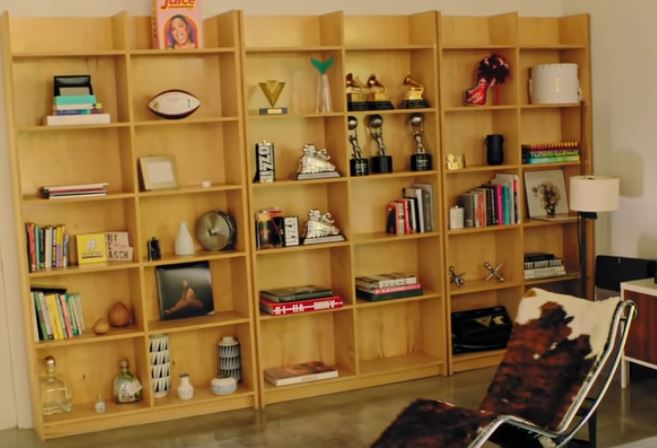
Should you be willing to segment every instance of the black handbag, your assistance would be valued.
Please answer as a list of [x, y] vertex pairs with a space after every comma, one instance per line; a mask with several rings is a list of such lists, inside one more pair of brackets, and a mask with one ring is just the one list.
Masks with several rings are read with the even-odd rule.
[[451, 313], [452, 333], [452, 349], [454, 354], [503, 349], [506, 345], [511, 334], [513, 324], [504, 306], [492, 307]]

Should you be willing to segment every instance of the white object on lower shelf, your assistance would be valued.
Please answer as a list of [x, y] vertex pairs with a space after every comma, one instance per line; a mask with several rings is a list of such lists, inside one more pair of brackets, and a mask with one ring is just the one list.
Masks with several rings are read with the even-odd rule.
[[49, 115], [44, 118], [44, 124], [48, 126], [59, 126], [78, 125], [101, 124], [111, 124], [111, 118], [109, 113], [101, 113], [99, 114], [73, 115]]
[[214, 378], [211, 382], [211, 389], [214, 394], [219, 395], [226, 395], [234, 393], [237, 389], [237, 380], [232, 377], [227, 377], [225, 378]]
[[178, 398], [183, 401], [187, 401], [192, 399], [194, 395], [194, 387], [191, 383], [188, 374], [184, 373], [180, 375], [180, 384], [177, 389]]

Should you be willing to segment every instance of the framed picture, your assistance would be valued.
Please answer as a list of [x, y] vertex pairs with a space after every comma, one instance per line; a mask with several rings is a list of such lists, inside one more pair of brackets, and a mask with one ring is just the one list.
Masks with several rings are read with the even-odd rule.
[[211, 275], [208, 261], [157, 267], [156, 270], [160, 307], [160, 317], [164, 320], [183, 318], [206, 315], [214, 313], [214, 307]]
[[557, 219], [568, 214], [568, 205], [564, 178], [564, 174], [562, 170], [546, 170], [544, 171], [530, 171], [525, 173], [525, 185], [527, 202], [529, 217], [533, 219]]
[[148, 157], [143, 157], [139, 159], [140, 170], [143, 187], [146, 191], [162, 189], [177, 188], [178, 183], [174, 160], [169, 156], [150, 156]]

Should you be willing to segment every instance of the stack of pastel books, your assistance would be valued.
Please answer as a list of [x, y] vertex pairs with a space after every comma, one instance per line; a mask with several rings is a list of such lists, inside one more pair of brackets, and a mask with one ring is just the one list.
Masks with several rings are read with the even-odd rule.
[[98, 183], [70, 185], [48, 186], [44, 186], [39, 189], [40, 193], [44, 198], [51, 199], [78, 197], [107, 196], [107, 191], [108, 183], [104, 182]]
[[335, 295], [331, 289], [312, 285], [301, 286], [264, 290], [260, 291], [259, 299], [261, 311], [271, 315], [278, 316], [324, 310], [339, 308], [343, 306], [344, 302], [342, 297]]
[[542, 144], [528, 144], [522, 145], [522, 158], [524, 164], [540, 164], [551, 163], [580, 162], [580, 145], [578, 141], [567, 141], [565, 142]]
[[423, 290], [415, 275], [407, 273], [387, 273], [369, 276], [361, 276], [356, 278], [356, 294], [358, 298], [370, 301], [377, 301], [418, 296], [423, 295]]
[[53, 102], [53, 114], [45, 117], [44, 124], [48, 126], [61, 126], [91, 124], [109, 124], [111, 121], [109, 113], [105, 113], [101, 103], [97, 102], [96, 95], [75, 95], [55, 96]]

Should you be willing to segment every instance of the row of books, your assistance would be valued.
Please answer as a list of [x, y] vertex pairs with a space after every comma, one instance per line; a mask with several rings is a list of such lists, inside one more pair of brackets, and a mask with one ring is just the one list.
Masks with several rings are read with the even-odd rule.
[[522, 160], [524, 164], [536, 164], [566, 162], [580, 162], [580, 144], [576, 141], [563, 142], [547, 144], [526, 144], [521, 146], [522, 152]]
[[369, 276], [360, 276], [356, 278], [356, 295], [358, 298], [370, 301], [378, 301], [418, 296], [423, 294], [423, 289], [417, 278], [413, 273], [388, 273]]
[[553, 277], [562, 276], [567, 274], [562, 258], [558, 257], [551, 253], [540, 252], [538, 253], [529, 253], [524, 255], [524, 280], [532, 280]]
[[393, 201], [388, 204], [386, 210], [387, 215], [386, 228], [387, 233], [396, 234], [405, 234], [431, 232], [435, 230], [435, 216], [433, 196], [433, 187], [429, 184], [414, 184], [410, 187], [406, 187], [402, 189], [402, 198]]
[[496, 225], [509, 225], [521, 223], [521, 218], [518, 201], [519, 175], [498, 173], [489, 183], [480, 186], [458, 196], [457, 205], [463, 209], [464, 219], [464, 228], [475, 228]]
[[80, 295], [77, 293], [56, 292], [52, 290], [35, 290], [31, 291], [35, 340], [38, 341], [59, 340], [73, 338], [82, 335], [86, 327], [82, 310]]
[[103, 182], [99, 183], [83, 184], [71, 185], [49, 186], [44, 186], [39, 189], [41, 196], [47, 199], [54, 199], [76, 197], [84, 197], [107, 196], [107, 191], [108, 183]]
[[69, 242], [70, 238], [63, 225], [49, 225], [43, 226], [32, 223], [26, 223], [26, 237], [27, 245], [28, 265], [30, 272], [36, 272], [47, 269], [56, 268], [66, 268], [68, 265], [69, 251]]
[[60, 126], [90, 124], [108, 124], [111, 122], [109, 113], [104, 113], [102, 104], [97, 101], [96, 95], [66, 95], [62, 96], [54, 96], [53, 101], [53, 114], [45, 117], [44, 124], [48, 126]]
[[305, 286], [271, 289], [260, 291], [259, 298], [260, 309], [265, 313], [276, 316], [294, 314], [339, 308], [344, 305], [344, 301], [342, 297], [333, 293], [332, 289], [321, 287], [314, 285], [303, 285]]

